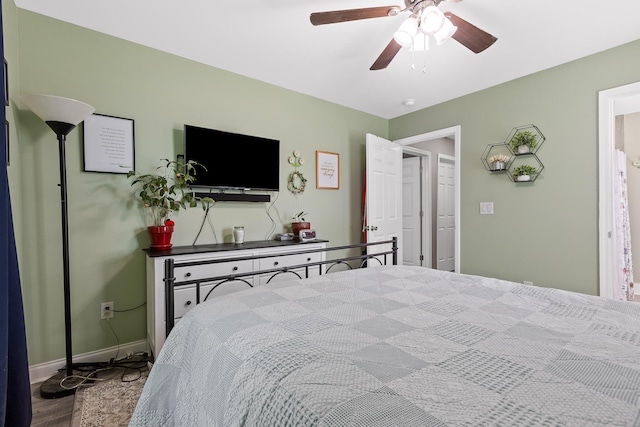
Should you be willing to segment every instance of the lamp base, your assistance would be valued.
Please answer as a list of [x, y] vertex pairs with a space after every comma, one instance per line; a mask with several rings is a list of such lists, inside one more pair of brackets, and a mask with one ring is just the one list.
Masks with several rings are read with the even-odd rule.
[[[59, 398], [75, 394], [77, 387], [83, 383], [92, 382], [94, 381], [85, 379], [87, 372], [73, 371], [73, 375], [78, 375], [78, 377], [73, 377], [65, 379], [67, 376], [66, 370], [58, 373], [43, 382], [40, 387], [40, 394], [43, 399], [52, 399]], [[64, 387], [60, 384], [64, 378]]]

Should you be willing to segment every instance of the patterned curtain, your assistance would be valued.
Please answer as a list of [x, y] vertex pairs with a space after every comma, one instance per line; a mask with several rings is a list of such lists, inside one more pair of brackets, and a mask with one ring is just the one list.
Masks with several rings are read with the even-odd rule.
[[[14, 235], [6, 162], [7, 156], [7, 140], [5, 132], [0, 132], [1, 157], [0, 161], [4, 165], [0, 169], [0, 426], [27, 427], [31, 424], [31, 399], [24, 320], [22, 297]], [[2, 18], [2, 1], [0, 0], [0, 56], [4, 58]], [[0, 123], [6, 123], [6, 108], [0, 108]], [[6, 99], [5, 85], [2, 84], [2, 99]], [[2, 76], [4, 81], [4, 68], [0, 67]]]
[[616, 275], [615, 279], [614, 294], [615, 299], [622, 300], [633, 300], [634, 296], [633, 283], [633, 274], [629, 209], [627, 191], [626, 154], [620, 150], [616, 150], [615, 189], [614, 196], [615, 218], [615, 242], [614, 249], [616, 253], [617, 264], [615, 268]]

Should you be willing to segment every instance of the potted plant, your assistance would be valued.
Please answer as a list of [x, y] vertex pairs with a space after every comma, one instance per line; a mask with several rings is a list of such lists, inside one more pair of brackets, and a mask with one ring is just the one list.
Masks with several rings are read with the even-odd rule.
[[522, 131], [518, 131], [512, 138], [510, 142], [511, 147], [514, 152], [520, 154], [525, 154], [530, 152], [536, 147], [537, 143], [537, 136], [533, 132], [526, 130]]
[[506, 169], [505, 168], [506, 162], [508, 162], [510, 158], [508, 155], [502, 154], [498, 154], [492, 156], [487, 159], [490, 164], [491, 164], [491, 169], [495, 171], [502, 170]]
[[293, 216], [292, 219], [293, 221], [291, 225], [292, 227], [292, 231], [295, 237], [299, 237], [300, 230], [306, 229], [310, 229], [310, 222], [307, 222], [304, 217], [304, 216], [308, 214], [302, 211]]
[[158, 249], [169, 249], [172, 245], [170, 241], [175, 223], [168, 217], [179, 210], [197, 206], [197, 201], [214, 201], [209, 198], [202, 198], [195, 196], [190, 186], [196, 179], [196, 167], [205, 167], [194, 161], [182, 162], [162, 159], [165, 164], [156, 168], [156, 173], [146, 174], [139, 174], [134, 171], [128, 172], [127, 177], [132, 179], [131, 186], [136, 187], [135, 194], [142, 202], [151, 220], [151, 225], [147, 227], [151, 242], [151, 248]]
[[517, 181], [523, 182], [531, 180], [531, 175], [535, 175], [538, 171], [535, 167], [528, 165], [522, 165], [513, 169], [512, 175], [516, 178]]

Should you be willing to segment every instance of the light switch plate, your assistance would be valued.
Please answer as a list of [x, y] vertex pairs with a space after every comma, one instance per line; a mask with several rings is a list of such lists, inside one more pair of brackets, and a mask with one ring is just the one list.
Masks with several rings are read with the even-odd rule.
[[494, 211], [493, 202], [480, 202], [480, 214], [484, 214], [493, 215]]

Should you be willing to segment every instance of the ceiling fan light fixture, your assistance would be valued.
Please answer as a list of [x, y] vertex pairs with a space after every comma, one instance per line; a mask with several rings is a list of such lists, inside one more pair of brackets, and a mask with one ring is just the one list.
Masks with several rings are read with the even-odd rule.
[[434, 38], [436, 39], [437, 45], [441, 45], [450, 39], [457, 30], [457, 27], [452, 24], [450, 20], [445, 18], [445, 21], [441, 29], [434, 34]]
[[443, 13], [436, 6], [430, 5], [425, 8], [422, 12], [421, 17], [421, 21], [420, 30], [424, 33], [428, 35], [433, 35], [441, 29], [445, 21], [445, 17]]
[[419, 24], [418, 19], [413, 15], [403, 22], [399, 28], [394, 34], [394, 38], [396, 42], [400, 45], [404, 47], [411, 47], [413, 43], [413, 40], [417, 33]]
[[410, 51], [428, 51], [430, 50], [429, 43], [429, 36], [423, 33], [419, 32], [414, 38], [413, 40], [413, 44], [411, 46]]

